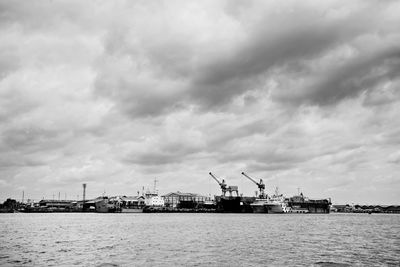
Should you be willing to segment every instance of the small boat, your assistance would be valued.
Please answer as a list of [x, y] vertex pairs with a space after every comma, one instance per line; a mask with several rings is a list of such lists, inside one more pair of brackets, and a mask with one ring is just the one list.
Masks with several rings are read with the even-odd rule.
[[137, 196], [129, 197], [123, 196], [125, 197], [121, 197], [120, 212], [123, 213], [142, 213], [145, 206], [145, 198], [142, 196]]
[[292, 213], [310, 213], [310, 212], [307, 208], [303, 208], [300, 206], [292, 206], [289, 212]]
[[143, 212], [143, 208], [137, 207], [127, 207], [125, 208], [121, 208], [121, 211], [119, 212], [124, 213], [141, 213]]
[[97, 199], [96, 199], [95, 203], [95, 207], [90, 207], [90, 209], [94, 209], [96, 212], [100, 213], [104, 213], [115, 212], [116, 208], [114, 203], [113, 203], [108, 199], [109, 198], [104, 196]]

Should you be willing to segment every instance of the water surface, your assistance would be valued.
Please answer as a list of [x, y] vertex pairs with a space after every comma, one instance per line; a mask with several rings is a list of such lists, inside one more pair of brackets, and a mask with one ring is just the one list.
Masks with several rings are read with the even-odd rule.
[[218, 214], [108, 214], [86, 213], [54, 213], [32, 214], [17, 213], [19, 214], [0, 214], [0, 266], [231, 266], [400, 266], [400, 215], [396, 214]]

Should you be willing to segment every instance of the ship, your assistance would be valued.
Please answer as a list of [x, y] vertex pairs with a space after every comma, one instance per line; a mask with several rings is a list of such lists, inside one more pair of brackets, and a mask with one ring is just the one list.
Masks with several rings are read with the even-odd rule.
[[145, 200], [143, 196], [119, 196], [109, 197], [103, 196], [95, 199], [95, 208], [96, 212], [103, 213], [115, 212], [124, 213], [142, 213], [145, 205]]
[[253, 209], [251, 205], [255, 201], [256, 197], [231, 196], [215, 196], [216, 210], [216, 212], [225, 213], [252, 213]]
[[329, 213], [330, 211], [331, 203], [331, 199], [330, 198], [326, 199], [310, 199], [306, 197], [304, 197], [303, 193], [298, 194], [300, 195], [296, 195], [285, 200], [292, 213]]
[[268, 213], [268, 210], [266, 204], [269, 200], [265, 198], [256, 198], [254, 202], [250, 204], [251, 207], [254, 213]]
[[132, 197], [123, 196], [121, 199], [120, 209], [119, 209], [121, 213], [142, 213], [145, 206], [145, 198], [142, 196], [130, 196]]
[[[259, 189], [259, 193], [258, 197], [244, 197], [238, 193], [238, 186], [228, 186], [223, 178], [221, 181], [210, 172], [210, 176], [218, 183], [222, 192], [222, 196], [215, 196], [216, 210], [218, 212], [247, 213], [251, 212], [256, 213], [329, 213], [330, 209], [331, 201], [330, 199], [311, 199], [304, 197], [302, 193], [296, 196], [286, 198], [283, 194], [279, 194], [277, 187], [273, 196], [269, 196], [264, 193], [265, 187], [262, 178], [258, 182], [243, 172], [242, 174], [257, 185]], [[233, 196], [232, 193], [236, 193], [236, 196]], [[225, 196], [228, 191], [229, 196]]]
[[259, 189], [259, 193], [258, 198], [253, 202], [255, 203], [250, 204], [254, 213], [285, 213], [289, 212], [290, 208], [288, 207], [284, 196], [278, 192], [278, 188], [276, 188], [274, 195], [268, 196], [265, 192], [265, 185], [262, 179], [259, 179], [259, 183], [254, 179], [245, 173], [243, 172], [241, 174], [250, 180], [257, 185]]
[[268, 198], [268, 200], [265, 204], [267, 211], [267, 213], [288, 213], [290, 212], [290, 208], [287, 204], [286, 198], [282, 195], [284, 194], [279, 194], [278, 187], [276, 187], [274, 195]]
[[278, 188], [276, 188], [275, 193], [274, 195], [270, 196], [266, 195], [266, 196], [260, 194], [261, 198], [257, 198], [254, 202], [255, 203], [250, 204], [252, 208], [254, 213], [289, 213], [291, 209], [287, 204], [286, 200], [284, 196], [278, 192]]
[[[248, 213], [252, 212], [251, 204], [255, 201], [255, 197], [243, 197], [241, 194], [239, 197], [238, 186], [229, 186], [225, 183], [225, 179], [219, 180], [216, 176], [209, 172], [209, 174], [219, 185], [221, 189], [222, 195], [220, 196], [215, 196], [216, 212]], [[227, 191], [229, 194], [229, 196], [226, 196]], [[235, 192], [236, 196], [233, 195]]]
[[95, 211], [99, 213], [106, 213], [113, 212], [117, 211], [117, 207], [113, 201], [109, 198], [105, 196], [101, 196], [103, 197], [98, 197], [98, 198], [94, 200], [94, 203]]

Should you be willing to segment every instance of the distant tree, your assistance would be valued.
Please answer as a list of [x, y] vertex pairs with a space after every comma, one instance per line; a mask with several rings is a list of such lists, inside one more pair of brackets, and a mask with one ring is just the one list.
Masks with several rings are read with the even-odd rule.
[[3, 207], [9, 209], [15, 209], [17, 206], [17, 201], [14, 199], [9, 198], [3, 203]]

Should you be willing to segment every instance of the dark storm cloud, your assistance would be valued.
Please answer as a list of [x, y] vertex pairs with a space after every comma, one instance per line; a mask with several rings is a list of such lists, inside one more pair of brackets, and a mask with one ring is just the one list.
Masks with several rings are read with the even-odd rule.
[[50, 131], [32, 127], [29, 128], [15, 129], [9, 129], [3, 132], [3, 140], [4, 144], [13, 149], [17, 149], [21, 147], [29, 151], [33, 152], [36, 150], [41, 150], [46, 149], [46, 146], [57, 146], [61, 144], [53, 144], [52, 140], [53, 140], [58, 136], [59, 132], [57, 131]]
[[[206, 85], [210, 84], [215, 85], [222, 84], [228, 80], [235, 79], [239, 80], [251, 78], [267, 71], [274, 66], [278, 66], [288, 62], [304, 59], [312, 58], [333, 47], [351, 38], [357, 37], [362, 31], [363, 27], [352, 25], [354, 22], [358, 24], [366, 24], [368, 18], [362, 18], [363, 21], [355, 21], [351, 18], [330, 22], [329, 19], [325, 19], [322, 13], [300, 8], [301, 9], [293, 12], [287, 12], [286, 16], [278, 16], [261, 20], [249, 34], [245, 44], [235, 49], [229, 56], [224, 58], [210, 59], [210, 63], [198, 75], [196, 80], [199, 85]], [[270, 15], [270, 13], [266, 11], [266, 14]]]
[[378, 52], [373, 55], [362, 54], [360, 57], [333, 70], [321, 77], [316, 77], [314, 82], [304, 88], [296, 89], [303, 93], [295, 96], [287, 95], [280, 97], [281, 100], [290, 100], [294, 102], [317, 104], [322, 105], [336, 103], [343, 99], [358, 96], [361, 92], [375, 90], [377, 85], [380, 85], [384, 82], [389, 81], [397, 77], [400, 70], [400, 49], [396, 48], [391, 48], [386, 51]]
[[194, 139], [192, 143], [190, 140], [171, 140], [167, 137], [161, 137], [155, 142], [148, 143], [141, 146], [137, 147], [131, 151], [125, 156], [122, 159], [124, 163], [131, 163], [145, 166], [150, 165], [157, 165], [180, 164], [196, 156], [196, 154], [200, 153], [207, 148], [202, 144], [198, 144]]
[[101, 78], [96, 81], [96, 86], [97, 92], [106, 97], [115, 101], [118, 109], [127, 115], [135, 118], [136, 117], [156, 116], [170, 112], [179, 107], [179, 96], [172, 93], [163, 93], [156, 89], [160, 88], [164, 91], [168, 91], [167, 80], [164, 85], [163, 82], [165, 81], [155, 82], [149, 80], [141, 81], [136, 81], [132, 79], [127, 80], [123, 77], [113, 77], [110, 79], [117, 79], [117, 81], [104, 80]]
[[[183, 31], [178, 33], [174, 31], [175, 21], [167, 21], [157, 18], [148, 18], [155, 26], [151, 27], [149, 32], [142, 34], [135, 24], [121, 29], [111, 28], [105, 40], [105, 52], [104, 61], [99, 64], [114, 65], [115, 69], [101, 68], [96, 84], [98, 92], [114, 99], [122, 111], [133, 117], [160, 115], [191, 105], [197, 105], [203, 109], [224, 110], [226, 105], [230, 104], [233, 98], [246, 92], [263, 88], [266, 80], [274, 77], [273, 70], [285, 66], [300, 66], [297, 72], [302, 73], [302, 62], [315, 60], [337, 47], [344, 44], [351, 45], [358, 37], [368, 33], [368, 27], [380, 32], [379, 16], [384, 10], [386, 6], [378, 4], [363, 4], [361, 8], [346, 10], [345, 6], [337, 5], [333, 7], [302, 5], [294, 5], [286, 10], [281, 10], [277, 14], [272, 7], [262, 7], [256, 13], [261, 16], [250, 23], [246, 20], [256, 11], [247, 8], [239, 16], [223, 13], [231, 22], [240, 25], [237, 29], [246, 39], [230, 43], [215, 43], [218, 39], [210, 39], [208, 44], [190, 40], [190, 33]], [[319, 72], [308, 74], [307, 89], [283, 88], [277, 93], [275, 99], [279, 101], [288, 100], [321, 104], [332, 103], [349, 96], [355, 96], [366, 87], [376, 83], [376, 77], [380, 80], [390, 77], [393, 72], [367, 77], [372, 68], [378, 65], [396, 51], [380, 51], [381, 55], [370, 56], [367, 51], [346, 65], [327, 73], [322, 73], [327, 77], [321, 78]], [[293, 96], [292, 91], [302, 91]], [[159, 35], [162, 28], [165, 35]], [[216, 47], [214, 52], [208, 47]], [[373, 10], [375, 16], [369, 16]], [[113, 64], [123, 64], [118, 67]], [[267, 87], [261, 90], [271, 90]], [[336, 12], [340, 15], [331, 15]], [[197, 36], [192, 36], [195, 41]]]
[[267, 136], [276, 130], [276, 122], [269, 120], [264, 119], [258, 120], [242, 123], [235, 124], [231, 122], [227, 123], [220, 123], [215, 125], [211, 125], [203, 131], [207, 134], [208, 146], [211, 151], [217, 147], [221, 147], [229, 144], [229, 143], [238, 139], [249, 137], [260, 134]]
[[296, 166], [301, 163], [308, 161], [311, 158], [305, 157], [298, 152], [290, 151], [278, 151], [271, 149], [270, 150], [258, 151], [239, 151], [236, 153], [232, 150], [232, 154], [226, 153], [229, 154], [217, 159], [220, 163], [227, 163], [237, 161], [248, 162], [246, 165], [249, 170], [254, 170], [258, 171], [263, 169], [265, 171], [287, 170], [292, 168]]

